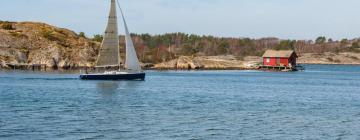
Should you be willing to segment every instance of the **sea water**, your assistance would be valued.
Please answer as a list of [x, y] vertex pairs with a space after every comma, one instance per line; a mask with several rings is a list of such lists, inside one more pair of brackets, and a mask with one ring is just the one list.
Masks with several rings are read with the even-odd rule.
[[0, 139], [161, 139], [301, 139], [360, 139], [360, 66], [340, 65], [305, 65], [307, 71], [299, 72], [225, 71], [148, 71], [146, 81], [83, 81], [78, 79], [79, 74], [63, 72], [0, 71]]

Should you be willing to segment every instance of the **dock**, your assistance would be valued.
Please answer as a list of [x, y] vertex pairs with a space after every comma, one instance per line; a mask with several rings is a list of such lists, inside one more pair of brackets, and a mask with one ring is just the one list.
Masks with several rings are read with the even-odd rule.
[[47, 65], [45, 64], [35, 64], [19, 63], [16, 64], [12, 63], [7, 63], [9, 64], [5, 64], [10, 68], [16, 70], [18, 69], [23, 70], [29, 70], [36, 71], [34, 70], [42, 71], [42, 70], [46, 71], [47, 69]]
[[302, 71], [306, 69], [302, 66], [298, 65], [294, 67], [278, 66], [268, 66], [264, 65], [259, 67], [260, 70], [269, 71], [284, 71], [288, 72], [295, 71]]
[[296, 70], [290, 67], [282, 66], [268, 66], [262, 65], [264, 66], [260, 66], [261, 71], [262, 70], [266, 70], [279, 71], [292, 71]]

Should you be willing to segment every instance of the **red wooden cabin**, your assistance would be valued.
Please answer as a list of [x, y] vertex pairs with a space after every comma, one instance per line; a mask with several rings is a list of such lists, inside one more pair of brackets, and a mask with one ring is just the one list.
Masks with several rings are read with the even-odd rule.
[[295, 51], [289, 50], [282, 50], [278, 51], [274, 50], [267, 50], [263, 56], [263, 66], [275, 67], [279, 67], [292, 68], [296, 66], [297, 65], [296, 60], [298, 57]]

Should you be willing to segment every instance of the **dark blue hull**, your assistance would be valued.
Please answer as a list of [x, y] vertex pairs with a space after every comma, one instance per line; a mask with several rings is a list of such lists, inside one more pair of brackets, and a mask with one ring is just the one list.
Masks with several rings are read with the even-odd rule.
[[86, 74], [80, 75], [80, 79], [85, 80], [145, 80], [145, 73], [129, 73], [127, 74]]

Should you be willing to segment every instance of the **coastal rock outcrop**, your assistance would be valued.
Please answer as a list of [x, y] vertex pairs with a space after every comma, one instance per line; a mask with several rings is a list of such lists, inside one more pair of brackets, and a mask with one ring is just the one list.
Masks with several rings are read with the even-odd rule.
[[41, 64], [51, 68], [71, 68], [80, 67], [93, 66], [97, 56], [97, 52], [100, 46], [100, 43], [87, 39], [78, 35], [74, 32], [66, 29], [56, 27], [42, 23], [26, 22], [21, 22], [17, 23], [13, 22], [0, 22], [0, 57], [1, 67], [6, 67], [6, 64]]
[[360, 63], [360, 53], [347, 52], [339, 53], [333, 53], [328, 52], [319, 54], [315, 53], [309, 53], [301, 54], [301, 55], [298, 60], [298, 63], [307, 64], [344, 64], [359, 65]]

